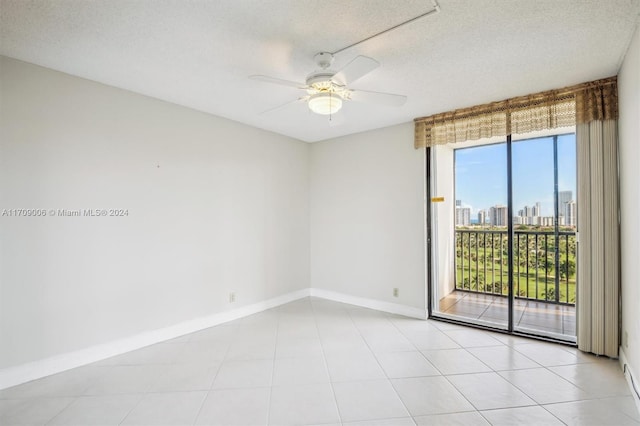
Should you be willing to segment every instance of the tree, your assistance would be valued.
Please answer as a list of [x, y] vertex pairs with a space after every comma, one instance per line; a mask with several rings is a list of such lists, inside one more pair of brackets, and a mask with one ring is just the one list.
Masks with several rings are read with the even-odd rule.
[[559, 272], [561, 279], [565, 279], [574, 275], [576, 271], [576, 264], [575, 259], [570, 259], [564, 258], [560, 261], [559, 268]]

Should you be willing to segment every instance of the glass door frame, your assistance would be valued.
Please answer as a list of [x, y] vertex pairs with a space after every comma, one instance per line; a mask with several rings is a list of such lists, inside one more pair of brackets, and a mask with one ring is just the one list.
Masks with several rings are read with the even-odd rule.
[[[427, 307], [428, 318], [446, 322], [460, 324], [493, 331], [557, 342], [576, 346], [576, 342], [572, 340], [567, 340], [519, 330], [514, 325], [514, 277], [515, 269], [513, 265], [514, 245], [513, 188], [512, 149], [512, 134], [505, 136], [507, 163], [507, 232], [508, 236], [507, 243], [507, 252], [509, 268], [508, 281], [508, 293], [507, 328], [493, 327], [485, 324], [463, 319], [455, 319], [434, 314], [434, 294], [435, 288], [433, 267], [435, 263], [433, 255], [434, 248], [433, 231], [433, 203], [432, 199], [433, 155], [432, 150], [429, 146], [425, 150], [425, 166], [426, 178], [425, 192], [426, 204], [425, 213], [426, 231]], [[558, 137], [569, 133], [563, 132], [546, 135], [553, 138], [554, 194], [554, 228], [556, 235], [558, 231], [559, 210], [558, 199]], [[555, 257], [559, 255], [557, 247]]]

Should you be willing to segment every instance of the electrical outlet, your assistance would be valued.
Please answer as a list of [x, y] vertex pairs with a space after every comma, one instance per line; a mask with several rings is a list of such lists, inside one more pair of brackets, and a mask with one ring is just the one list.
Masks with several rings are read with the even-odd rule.
[[232, 293], [229, 293], [229, 301], [230, 303], [234, 303], [236, 300], [236, 294], [234, 292], [230, 292]]
[[395, 297], [399, 297], [399, 290], [398, 288], [394, 288], [393, 291], [393, 296]]
[[628, 348], [629, 340], [628, 331], [625, 331], [624, 333], [623, 342], [623, 346], [626, 348]]

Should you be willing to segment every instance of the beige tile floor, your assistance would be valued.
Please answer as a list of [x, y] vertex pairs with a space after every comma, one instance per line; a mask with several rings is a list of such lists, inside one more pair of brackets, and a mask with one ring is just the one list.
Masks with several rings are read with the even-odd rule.
[[[514, 324], [516, 328], [528, 332], [539, 332], [546, 334], [564, 336], [568, 338], [576, 337], [575, 306], [554, 304], [520, 299], [514, 299]], [[495, 296], [458, 291], [454, 291], [440, 300], [439, 311], [448, 315], [459, 316], [473, 320], [481, 320], [507, 325], [508, 302], [506, 297]]]
[[362, 425], [508, 425], [575, 424], [614, 425], [640, 424], [640, 417], [617, 361], [584, 354], [570, 347], [477, 330], [446, 323], [411, 319], [320, 299], [306, 298], [253, 316], [5, 390], [0, 391], [0, 425], [38, 424], [43, 425], [285, 425], [289, 424]]

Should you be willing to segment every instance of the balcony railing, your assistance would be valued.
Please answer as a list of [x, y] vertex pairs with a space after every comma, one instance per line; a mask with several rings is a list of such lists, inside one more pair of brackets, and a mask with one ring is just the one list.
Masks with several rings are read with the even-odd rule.
[[[575, 231], [548, 231], [514, 230], [513, 245], [513, 269], [514, 294], [516, 298], [544, 301], [550, 303], [575, 305], [576, 274], [576, 246]], [[456, 290], [504, 296], [508, 295], [508, 284], [511, 271], [508, 259], [508, 234], [506, 230], [457, 229], [455, 233], [456, 239], [456, 263], [455, 286]]]

